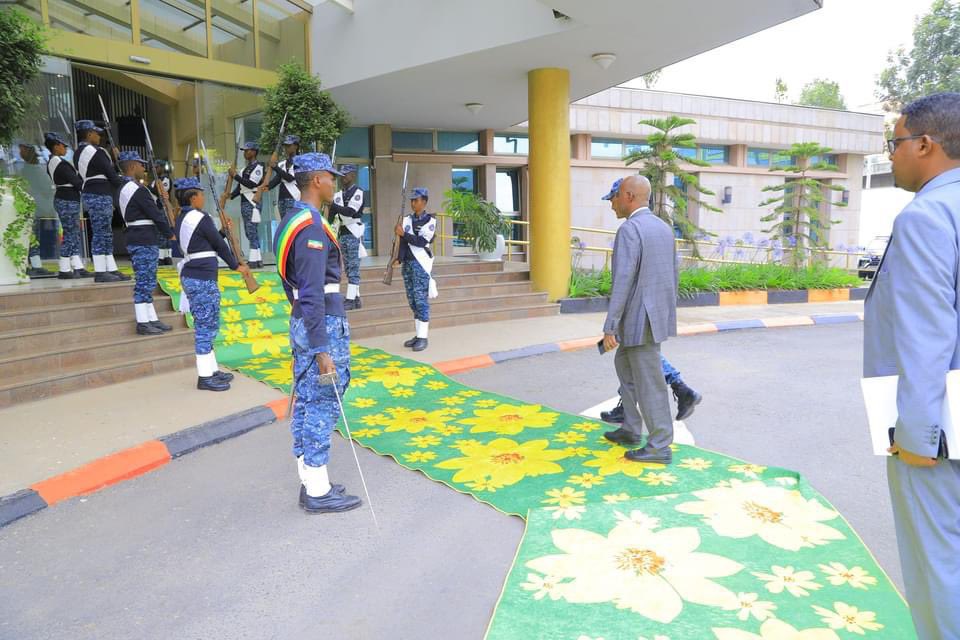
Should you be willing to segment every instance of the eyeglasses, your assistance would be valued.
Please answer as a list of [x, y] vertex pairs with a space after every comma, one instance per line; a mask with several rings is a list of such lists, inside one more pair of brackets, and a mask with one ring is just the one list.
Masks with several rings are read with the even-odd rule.
[[886, 140], [887, 148], [890, 155], [894, 154], [900, 142], [908, 140], [917, 139], [925, 137], [930, 137], [935, 143], [940, 141], [926, 134], [919, 134], [917, 135], [906, 136], [893, 138]]

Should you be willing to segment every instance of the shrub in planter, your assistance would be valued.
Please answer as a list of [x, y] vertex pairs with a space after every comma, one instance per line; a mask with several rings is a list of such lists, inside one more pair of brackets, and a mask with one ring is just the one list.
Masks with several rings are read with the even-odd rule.
[[472, 241], [474, 249], [481, 254], [491, 254], [498, 249], [498, 236], [505, 236], [509, 233], [511, 225], [492, 202], [486, 201], [473, 192], [460, 189], [452, 188], [445, 192], [442, 207], [461, 228], [464, 238]]

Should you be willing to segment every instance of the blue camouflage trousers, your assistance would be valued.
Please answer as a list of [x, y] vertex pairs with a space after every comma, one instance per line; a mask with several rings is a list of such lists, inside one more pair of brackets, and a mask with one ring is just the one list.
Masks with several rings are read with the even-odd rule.
[[134, 303], [153, 303], [153, 292], [157, 285], [157, 272], [159, 249], [156, 245], [128, 245], [127, 247], [131, 258], [135, 279], [133, 294]]
[[[316, 358], [316, 351], [310, 349], [307, 333], [303, 319], [290, 317], [290, 341], [294, 367], [294, 383], [296, 387], [296, 398], [292, 412], [290, 428], [293, 440], [292, 450], [295, 457], [303, 456], [305, 465], [313, 467], [323, 466], [328, 463], [331, 433], [340, 418], [339, 406], [332, 385], [321, 385], [319, 381], [319, 368]], [[342, 399], [350, 383], [350, 331], [347, 318], [327, 315], [325, 319], [329, 353], [334, 363], [338, 376], [337, 389]]]
[[40, 254], [40, 249], [39, 240], [41, 229], [40, 218], [35, 218], [34, 223], [33, 236], [28, 251], [28, 257], [39, 256]]
[[671, 386], [678, 383], [682, 383], [682, 380], [680, 372], [672, 366], [670, 362], [666, 360], [666, 358], [661, 355], [661, 364], [663, 373], [667, 384]]
[[360, 275], [360, 260], [359, 253], [360, 239], [356, 238], [353, 234], [348, 231], [340, 236], [338, 240], [343, 254], [344, 262], [344, 266], [348, 279], [349, 284], [359, 285], [361, 280]]
[[187, 297], [194, 321], [195, 339], [195, 354], [202, 355], [210, 353], [213, 349], [213, 343], [219, 331], [220, 301], [220, 293], [217, 280], [206, 280], [187, 277], [181, 277], [182, 291]]
[[82, 197], [83, 206], [86, 210], [89, 216], [92, 234], [92, 255], [113, 255], [113, 235], [112, 231], [113, 203], [111, 196], [98, 194], [84, 193]]
[[415, 258], [411, 258], [404, 261], [402, 267], [402, 273], [409, 305], [414, 314], [415, 319], [424, 322], [429, 322], [430, 309], [429, 304], [429, 287], [430, 277]]
[[79, 221], [81, 210], [79, 201], [76, 201], [54, 198], [54, 208], [58, 215], [63, 235], [60, 250], [60, 257], [71, 257], [80, 254], [81, 242]]
[[260, 249], [260, 242], [258, 228], [258, 224], [252, 222], [252, 217], [254, 209], [254, 205], [248, 201], [245, 197], [241, 196], [241, 212], [244, 225], [244, 231], [250, 245], [250, 249]]

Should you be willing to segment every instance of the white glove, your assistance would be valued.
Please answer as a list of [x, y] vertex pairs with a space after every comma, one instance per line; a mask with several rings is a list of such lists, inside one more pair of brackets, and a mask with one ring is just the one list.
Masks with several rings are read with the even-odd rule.
[[259, 208], [254, 208], [251, 217], [251, 222], [256, 224], [261, 222], [261, 217]]

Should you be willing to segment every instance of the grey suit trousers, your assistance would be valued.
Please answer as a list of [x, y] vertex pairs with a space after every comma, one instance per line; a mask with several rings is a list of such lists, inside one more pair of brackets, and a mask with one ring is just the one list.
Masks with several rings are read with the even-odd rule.
[[667, 388], [660, 359], [660, 343], [651, 343], [639, 346], [619, 346], [615, 356], [615, 366], [620, 383], [624, 412], [624, 428], [640, 438], [645, 422], [649, 435], [647, 445], [650, 449], [663, 450], [673, 443], [673, 423]]

